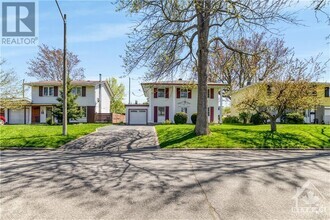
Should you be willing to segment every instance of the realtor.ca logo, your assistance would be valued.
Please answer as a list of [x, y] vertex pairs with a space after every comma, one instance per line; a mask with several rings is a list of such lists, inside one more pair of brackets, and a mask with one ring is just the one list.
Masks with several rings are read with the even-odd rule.
[[38, 35], [37, 37], [38, 32], [37, 19], [38, 18], [36, 8], [37, 10], [37, 2], [24, 2], [26, 1], [18, 2], [13, 2], [2, 2], [1, 7], [1, 13], [2, 20], [1, 24], [2, 28], [2, 33], [1, 46], [32, 46], [37, 45]]
[[316, 188], [312, 182], [308, 180], [302, 187], [298, 187], [295, 194], [292, 198], [294, 201], [294, 206], [292, 207], [292, 211], [296, 213], [312, 213], [317, 214], [326, 213], [327, 211], [325, 204], [326, 203], [326, 199], [320, 191]]

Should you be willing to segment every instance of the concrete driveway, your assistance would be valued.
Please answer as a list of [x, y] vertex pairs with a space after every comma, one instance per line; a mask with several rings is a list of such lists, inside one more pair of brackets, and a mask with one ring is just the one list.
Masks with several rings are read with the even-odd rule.
[[132, 150], [149, 150], [158, 148], [157, 137], [155, 130], [153, 126], [122, 126], [113, 125], [100, 128], [95, 132], [75, 140], [64, 145], [59, 149], [66, 150], [89, 150], [87, 151], [96, 150], [109, 151], [114, 152]]
[[[330, 152], [322, 151], [196, 151], [191, 152], [165, 151], [128, 151], [120, 153], [105, 151], [83, 152], [55, 151], [3, 151], [1, 155], [0, 219], [330, 219]], [[307, 190], [309, 196], [299, 198], [299, 208], [310, 207], [305, 201], [313, 201], [323, 208], [323, 212], [295, 211], [296, 203], [293, 198], [297, 191], [297, 187], [306, 186], [307, 182], [311, 188]]]

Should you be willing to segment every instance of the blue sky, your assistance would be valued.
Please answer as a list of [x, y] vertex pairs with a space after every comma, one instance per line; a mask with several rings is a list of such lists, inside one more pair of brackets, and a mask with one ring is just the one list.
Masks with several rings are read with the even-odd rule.
[[[125, 45], [128, 41], [127, 33], [129, 33], [134, 17], [127, 16], [122, 12], [116, 12], [116, 7], [109, 1], [70, 1], [58, 0], [63, 11], [67, 14], [68, 24], [68, 49], [78, 55], [81, 60], [81, 66], [85, 68], [86, 79], [94, 80], [98, 79], [100, 72], [104, 78], [115, 77], [119, 78], [124, 75], [123, 62], [119, 55], [124, 55]], [[330, 32], [330, 28], [324, 21], [324, 17], [320, 15], [321, 22], [317, 22], [314, 12], [310, 9], [301, 9], [297, 16], [305, 26], [300, 26], [277, 24], [282, 30], [280, 37], [283, 37], [288, 47], [293, 48], [297, 57], [302, 58], [307, 58], [323, 52], [322, 60], [326, 60], [330, 58], [330, 45], [325, 38]], [[55, 1], [39, 1], [39, 43], [43, 43], [53, 47], [59, 48], [63, 48], [63, 24], [56, 6]], [[11, 47], [7, 46], [1, 48], [1, 56], [7, 60], [7, 68], [13, 68], [19, 77], [28, 81], [35, 81], [36, 79], [26, 76], [27, 66], [27, 61], [35, 56], [37, 52], [37, 47], [25, 47], [19, 46]], [[132, 79], [131, 92], [132, 90], [131, 100], [145, 101], [140, 85], [141, 78], [144, 74], [145, 69], [138, 69], [130, 76]], [[118, 80], [126, 85], [126, 97], [125, 102], [128, 102], [128, 76]], [[328, 73], [321, 81], [330, 81], [330, 72], [328, 67]], [[303, 6], [310, 3], [302, 2]]]

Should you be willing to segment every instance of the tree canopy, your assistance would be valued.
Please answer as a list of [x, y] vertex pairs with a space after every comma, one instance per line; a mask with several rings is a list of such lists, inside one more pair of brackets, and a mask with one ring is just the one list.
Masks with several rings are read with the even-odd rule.
[[123, 102], [125, 95], [125, 88], [124, 84], [118, 82], [116, 78], [112, 77], [113, 78], [107, 79], [107, 80], [109, 84], [112, 91], [112, 94], [110, 104], [110, 111], [116, 113], [125, 113], [125, 106]]
[[[38, 47], [39, 49], [37, 56], [35, 58], [28, 61], [28, 70], [27, 75], [35, 78], [39, 80], [50, 80], [61, 81], [63, 76], [63, 50], [61, 49], [51, 48], [44, 44], [43, 44]], [[78, 66], [81, 62], [77, 55], [69, 51], [67, 53], [67, 66], [68, 76], [73, 80], [79, 80], [85, 78], [84, 73], [84, 68]]]
[[287, 111], [301, 111], [315, 107], [319, 103], [319, 98], [316, 93], [316, 85], [312, 82], [317, 80], [319, 76], [325, 73], [326, 65], [316, 61], [318, 59], [301, 60], [293, 58], [287, 60], [287, 63], [269, 77], [268, 77], [261, 82], [255, 84], [242, 90], [244, 97], [240, 96], [235, 101], [234, 105], [243, 111], [249, 110], [257, 112], [266, 116], [270, 120], [271, 126], [271, 131], [276, 131], [276, 120], [280, 117]]
[[26, 105], [26, 100], [23, 99], [23, 89], [22, 82], [18, 80], [18, 78], [16, 74], [13, 69], [10, 69], [6, 68], [6, 60], [1, 58], [0, 63], [0, 107], [5, 108], [21, 108], [25, 103]]

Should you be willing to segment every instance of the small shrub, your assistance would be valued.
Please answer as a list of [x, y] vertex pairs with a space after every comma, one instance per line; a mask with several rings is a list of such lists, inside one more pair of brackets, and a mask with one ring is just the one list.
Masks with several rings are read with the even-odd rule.
[[53, 122], [52, 117], [51, 119], [50, 117], [46, 119], [46, 123], [49, 125], [53, 125]]
[[166, 120], [162, 123], [165, 124], [171, 124], [171, 121], [170, 120]]
[[176, 113], [174, 117], [174, 120], [175, 124], [184, 124], [186, 123], [188, 118], [186, 113], [182, 112], [178, 112], [180, 113]]
[[193, 113], [191, 116], [191, 120], [193, 124], [196, 124], [197, 118], [197, 113]]
[[239, 114], [239, 118], [242, 123], [243, 121], [243, 124], [247, 124], [248, 120], [250, 116], [250, 114], [246, 112], [242, 112], [240, 113]]
[[287, 113], [285, 119], [286, 117], [286, 123], [291, 124], [303, 124], [304, 122], [304, 116], [302, 114], [295, 112], [291, 113]]
[[250, 122], [255, 125], [257, 125], [264, 124], [266, 119], [262, 114], [258, 113], [254, 114], [253, 114], [250, 119]]
[[226, 124], [238, 124], [239, 122], [239, 118], [235, 116], [228, 116], [223, 118], [223, 123]]

